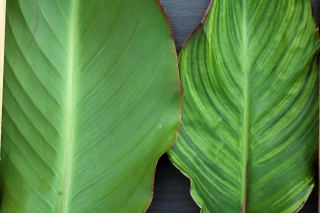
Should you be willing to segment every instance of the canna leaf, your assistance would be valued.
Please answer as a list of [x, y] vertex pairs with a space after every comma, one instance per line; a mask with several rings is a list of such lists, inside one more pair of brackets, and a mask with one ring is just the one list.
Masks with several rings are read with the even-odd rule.
[[157, 159], [170, 147], [174, 140], [179, 121], [179, 90], [176, 55], [167, 22], [156, 0], [94, 0], [90, 1], [80, 0], [9, 0], [8, 5], [5, 62], [5, 69], [3, 147], [1, 167], [2, 194], [1, 213], [82, 213], [143, 212], [150, 201], [154, 172]]
[[192, 180], [192, 196], [204, 212], [217, 213], [287, 213], [297, 211], [309, 196], [313, 186], [313, 165], [316, 157], [318, 129], [318, 81], [316, 57], [319, 47], [319, 42], [315, 23], [313, 19], [309, 0], [294, 1], [290, 0], [215, 0], [210, 9], [206, 21], [195, 33], [182, 50], [179, 57], [183, 90], [182, 125], [177, 143], [169, 154], [173, 163]]

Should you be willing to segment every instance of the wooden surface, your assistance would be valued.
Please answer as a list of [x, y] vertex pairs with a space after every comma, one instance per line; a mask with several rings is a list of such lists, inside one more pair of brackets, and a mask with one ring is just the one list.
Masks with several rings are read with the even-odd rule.
[[[199, 213], [199, 209], [190, 196], [190, 181], [185, 177], [175, 168], [171, 165], [166, 156], [163, 156], [160, 160], [158, 164], [155, 182], [155, 189], [153, 201], [147, 213]], [[181, 45], [200, 22], [210, 0], [160, 0], [162, 3], [169, 17], [172, 27], [176, 43], [177, 49], [180, 49]], [[317, 194], [315, 189], [308, 201], [300, 213], [317, 213]], [[320, 12], [319, 7], [319, 0], [313, 0], [315, 9]], [[320, 20], [319, 16], [315, 17]]]
[[3, 82], [3, 74], [4, 56], [4, 46], [5, 28], [5, 11], [6, 1], [4, 0], [0, 0], [0, 137], [1, 135], [1, 130], [2, 112], [2, 100]]

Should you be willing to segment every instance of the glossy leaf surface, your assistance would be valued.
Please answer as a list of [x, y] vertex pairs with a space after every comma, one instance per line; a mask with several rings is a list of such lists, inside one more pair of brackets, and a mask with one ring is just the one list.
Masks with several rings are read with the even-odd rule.
[[178, 141], [170, 153], [171, 161], [192, 180], [192, 196], [205, 213], [243, 213], [247, 212], [262, 213], [293, 212], [298, 210], [306, 200], [313, 187], [313, 169], [317, 148], [318, 126], [318, 70], [316, 60], [319, 44], [317, 32], [309, 0], [294, 1], [290, 0], [214, 0], [205, 22], [195, 33], [181, 51], [179, 58], [183, 91], [182, 124]]
[[104, 213], [109, 212], [140, 213], [144, 211], [151, 199], [153, 177], [157, 159], [174, 143], [179, 120], [179, 90], [176, 53], [167, 22], [156, 0], [47, 0], [9, 0], [7, 7], [7, 28], [5, 62], [4, 115], [2, 166], [2, 192], [1, 213]]

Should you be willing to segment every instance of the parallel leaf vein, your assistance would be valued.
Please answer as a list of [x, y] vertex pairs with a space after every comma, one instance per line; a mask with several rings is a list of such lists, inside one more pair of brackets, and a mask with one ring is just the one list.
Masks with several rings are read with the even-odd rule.
[[247, 0], [243, 0], [242, 9], [242, 58], [243, 64], [242, 62], [243, 84], [243, 102], [242, 135], [243, 158], [242, 171], [242, 213], [247, 213], [247, 199], [248, 169], [249, 152], [250, 128], [250, 104], [249, 73], [248, 50], [248, 12], [247, 8], [248, 4]]
[[66, 83], [65, 88], [66, 88], [64, 120], [65, 127], [64, 128], [64, 140], [62, 145], [64, 148], [64, 152], [62, 172], [63, 175], [62, 180], [62, 194], [60, 206], [60, 213], [65, 213], [69, 212], [71, 188], [72, 180], [73, 164], [74, 152], [75, 130], [75, 93], [76, 85], [75, 76], [77, 68], [77, 47], [76, 49], [77, 41], [77, 33], [78, 33], [76, 29], [77, 25], [78, 2], [78, 0], [72, 0], [71, 4], [69, 33], [68, 44], [68, 59], [66, 77]]

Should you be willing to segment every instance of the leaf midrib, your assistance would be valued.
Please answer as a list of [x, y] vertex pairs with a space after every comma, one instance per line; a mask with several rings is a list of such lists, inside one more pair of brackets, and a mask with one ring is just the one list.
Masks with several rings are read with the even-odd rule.
[[247, 213], [247, 204], [248, 200], [247, 199], [248, 193], [247, 189], [248, 179], [248, 163], [249, 159], [250, 127], [250, 101], [249, 97], [250, 93], [249, 83], [249, 73], [248, 50], [248, 21], [247, 12], [248, 14], [247, 8], [248, 4], [247, 0], [243, 0], [242, 17], [243, 24], [242, 35], [243, 40], [242, 43], [242, 62], [243, 60], [242, 69], [244, 77], [243, 94], [243, 114], [242, 133], [243, 151], [242, 178], [241, 183], [242, 181], [242, 190], [241, 188], [242, 194], [242, 213]]
[[67, 51], [67, 67], [65, 89], [66, 89], [65, 94], [64, 121], [64, 140], [62, 145], [64, 150], [63, 158], [62, 163], [62, 168], [61, 191], [62, 193], [60, 203], [60, 213], [68, 213], [69, 211], [70, 194], [72, 181], [72, 172], [74, 152], [75, 131], [74, 127], [75, 123], [75, 93], [76, 87], [75, 74], [77, 67], [76, 45], [77, 43], [77, 31], [76, 29], [77, 25], [78, 4], [78, 0], [71, 0], [70, 15], [69, 29]]

